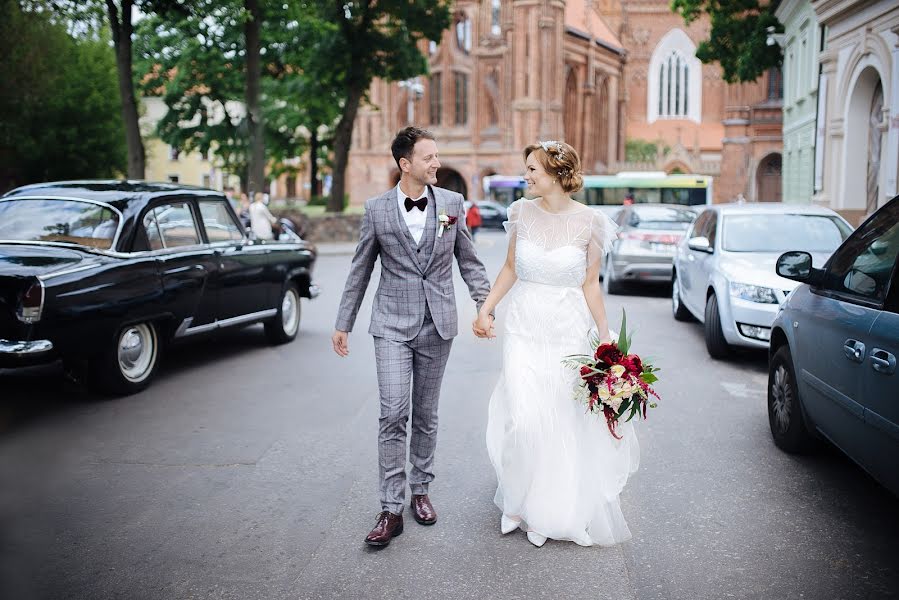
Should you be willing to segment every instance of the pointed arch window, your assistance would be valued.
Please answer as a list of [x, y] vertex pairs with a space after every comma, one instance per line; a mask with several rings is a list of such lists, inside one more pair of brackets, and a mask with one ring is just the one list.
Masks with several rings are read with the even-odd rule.
[[648, 94], [647, 119], [650, 124], [659, 119], [688, 119], [697, 122], [701, 121], [702, 65], [695, 55], [695, 46], [685, 32], [679, 29], [673, 29], [663, 36], [654, 50], [650, 60], [647, 90]]

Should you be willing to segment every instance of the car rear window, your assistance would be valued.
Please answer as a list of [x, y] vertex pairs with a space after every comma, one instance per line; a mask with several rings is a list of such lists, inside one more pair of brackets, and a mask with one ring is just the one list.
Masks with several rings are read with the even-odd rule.
[[676, 230], [685, 231], [696, 218], [696, 213], [692, 211], [666, 207], [657, 206], [653, 207], [641, 207], [632, 212], [628, 225], [637, 229], [658, 230]]
[[833, 252], [851, 234], [851, 228], [838, 218], [827, 215], [793, 214], [742, 214], [724, 216], [723, 245], [724, 250], [734, 252], [784, 252], [790, 250], [800, 250], [810, 252]]
[[112, 249], [120, 222], [118, 213], [106, 205], [74, 199], [34, 198], [13, 198], [0, 200], [0, 241], [48, 242], [72, 244], [101, 249]]

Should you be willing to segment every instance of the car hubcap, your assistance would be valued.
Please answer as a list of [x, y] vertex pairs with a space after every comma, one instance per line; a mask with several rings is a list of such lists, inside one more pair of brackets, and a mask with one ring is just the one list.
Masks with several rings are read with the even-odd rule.
[[149, 325], [141, 324], [126, 328], [120, 336], [118, 346], [118, 357], [119, 367], [123, 376], [130, 381], [138, 382], [147, 377], [155, 359], [155, 339]]
[[282, 319], [282, 324], [284, 332], [289, 335], [293, 334], [297, 328], [299, 319], [299, 302], [295, 292], [290, 288], [285, 294], [281, 307]]
[[773, 412], [778, 431], [782, 433], [786, 431], [790, 424], [790, 418], [791, 408], [793, 404], [793, 392], [788, 373], [783, 365], [779, 365], [775, 372], [771, 390], [772, 394], [772, 404]]

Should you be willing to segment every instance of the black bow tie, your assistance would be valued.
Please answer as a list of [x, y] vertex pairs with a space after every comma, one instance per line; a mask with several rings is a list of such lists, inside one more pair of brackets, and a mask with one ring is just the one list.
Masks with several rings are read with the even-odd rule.
[[411, 211], [413, 207], [417, 208], [421, 211], [425, 211], [428, 203], [428, 199], [426, 196], [416, 200], [412, 200], [411, 198], [407, 197], [404, 204], [407, 212]]

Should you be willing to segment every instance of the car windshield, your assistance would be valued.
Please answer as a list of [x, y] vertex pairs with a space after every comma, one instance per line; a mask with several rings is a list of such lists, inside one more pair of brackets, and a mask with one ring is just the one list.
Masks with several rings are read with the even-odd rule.
[[60, 199], [0, 199], [0, 241], [49, 242], [67, 243], [101, 249], [111, 249], [119, 224], [119, 216], [109, 207], [84, 201]]
[[671, 230], [686, 231], [697, 215], [692, 211], [660, 206], [654, 207], [641, 207], [633, 212], [630, 219], [629, 225], [638, 229]]
[[723, 250], [734, 252], [782, 252], [792, 250], [798, 250], [810, 252], [832, 252], [851, 234], [851, 228], [837, 217], [826, 215], [800, 214], [742, 214], [725, 216], [723, 232]]

